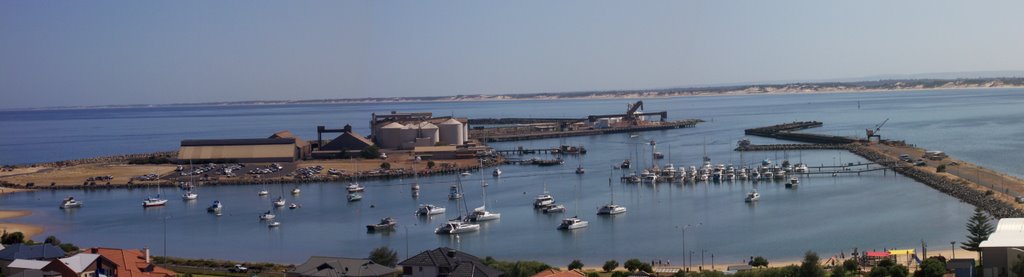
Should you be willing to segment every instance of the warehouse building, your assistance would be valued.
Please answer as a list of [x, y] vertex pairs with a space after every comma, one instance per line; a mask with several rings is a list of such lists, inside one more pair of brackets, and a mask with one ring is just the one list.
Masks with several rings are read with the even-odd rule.
[[998, 221], [995, 232], [990, 235], [988, 239], [980, 243], [981, 253], [982, 276], [987, 277], [1003, 276], [1016, 277], [1024, 277], [1015, 275], [1012, 270], [1014, 264], [1024, 257], [1024, 218], [1003, 218]]
[[226, 139], [182, 140], [178, 155], [178, 161], [207, 162], [291, 162], [303, 159], [309, 156], [311, 152], [309, 143], [298, 138], [289, 132], [285, 131], [276, 133], [268, 139]]

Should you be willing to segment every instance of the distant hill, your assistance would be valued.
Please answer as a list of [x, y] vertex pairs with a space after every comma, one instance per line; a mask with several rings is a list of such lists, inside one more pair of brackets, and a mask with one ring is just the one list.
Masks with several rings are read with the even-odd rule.
[[[353, 98], [304, 100], [265, 100], [195, 103], [148, 105], [118, 105], [44, 108], [49, 109], [162, 107], [185, 106], [310, 104], [353, 103], [423, 102], [458, 101], [530, 100], [573, 99], [642, 98], [668, 97], [703, 95], [735, 95], [781, 93], [855, 92], [862, 91], [887, 91], [921, 89], [990, 88], [1013, 88], [1024, 87], [1024, 77], [934, 78], [907, 78], [907, 76], [919, 76], [923, 77], [952, 75], [963, 76], [964, 73], [933, 73], [913, 75], [883, 75], [861, 78], [865, 80], [844, 81], [796, 82], [769, 84], [729, 85], [656, 89], [566, 92], [548, 93], [504, 94], [489, 95], [483, 94], [444, 96]], [[973, 72], [978, 76], [989, 74], [1014, 74], [1018, 76], [1024, 76], [1024, 72]], [[902, 78], [886, 78], [890, 76]]]

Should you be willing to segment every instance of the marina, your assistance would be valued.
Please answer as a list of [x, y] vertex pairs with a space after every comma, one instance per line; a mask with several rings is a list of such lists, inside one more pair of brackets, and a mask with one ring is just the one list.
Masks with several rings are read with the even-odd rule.
[[[450, 186], [457, 183], [457, 175], [418, 175], [418, 197], [410, 197], [414, 176], [405, 175], [387, 179], [359, 179], [364, 189], [362, 201], [337, 201], [347, 195], [347, 182], [305, 182], [292, 185], [267, 185], [268, 197], [257, 197], [263, 185], [199, 186], [199, 201], [169, 201], [165, 207], [125, 209], [126, 205], [136, 207], [138, 200], [157, 193], [155, 188], [109, 189], [39, 191], [4, 195], [0, 208], [33, 210], [26, 221], [47, 226], [47, 231], [68, 240], [85, 239], [113, 246], [157, 245], [163, 236], [161, 218], [168, 216], [168, 239], [187, 239], [198, 244], [219, 244], [239, 251], [220, 251], [214, 248], [182, 249], [170, 246], [169, 255], [291, 262], [288, 258], [312, 255], [362, 255], [377, 246], [388, 245], [402, 253], [408, 238], [410, 253], [444, 245], [477, 254], [509, 259], [527, 258], [560, 263], [570, 256], [594, 263], [611, 258], [639, 257], [681, 260], [679, 228], [689, 222], [703, 222], [703, 226], [687, 230], [687, 248], [708, 250], [724, 261], [738, 261], [753, 254], [784, 258], [800, 256], [803, 251], [777, 249], [765, 244], [730, 244], [737, 237], [758, 237], [760, 241], [800, 245], [826, 253], [857, 247], [911, 247], [923, 239], [934, 244], [961, 238], [960, 228], [974, 207], [905, 175], [870, 172], [833, 177], [822, 173], [799, 177], [799, 189], [786, 189], [789, 177], [756, 182], [729, 179], [727, 172], [718, 176], [725, 181], [692, 182], [655, 182], [634, 184], [615, 182], [614, 178], [658, 165], [663, 171], [670, 163], [676, 172], [702, 166], [705, 155], [712, 165], [754, 166], [766, 158], [778, 163], [786, 160], [808, 164], [808, 172], [842, 169], [832, 167], [855, 163], [851, 170], [866, 168], [876, 161], [852, 154], [849, 149], [823, 149], [764, 151], [734, 151], [744, 129], [788, 121], [766, 110], [752, 121], [750, 115], [732, 116], [750, 108], [733, 103], [741, 98], [722, 97], [694, 99], [666, 101], [705, 115], [708, 121], [699, 128], [491, 143], [495, 149], [539, 149], [554, 145], [585, 145], [588, 151], [584, 160], [568, 159], [564, 164], [551, 166], [502, 166], [497, 178], [490, 169], [473, 171], [464, 180], [464, 199], [470, 207], [483, 206], [482, 186], [468, 185], [483, 176], [488, 185], [486, 211], [500, 212], [502, 218], [479, 223], [479, 231], [451, 236], [434, 234], [436, 228], [456, 216], [456, 202], [448, 200]], [[831, 126], [846, 126], [851, 136], [863, 132], [862, 120], [825, 117], [815, 132], [835, 134]], [[560, 213], [546, 213], [533, 207], [536, 196], [547, 190], [565, 210]], [[272, 210], [273, 221], [261, 223], [257, 220], [281, 196], [288, 203], [302, 203], [302, 208]], [[803, 113], [814, 114], [820, 109], [837, 109], [852, 95], [830, 95], [820, 108], [801, 107]], [[569, 233], [555, 230], [562, 220], [577, 215], [588, 226]], [[396, 220], [395, 232], [367, 233], [367, 224], [377, 224], [386, 216]], [[873, 237], [872, 230], [884, 230], [908, 222], [926, 225], [922, 228]], [[597, 216], [598, 208], [608, 204], [614, 190], [614, 204], [629, 208], [627, 212], [611, 216]], [[755, 98], [780, 107], [799, 101], [800, 96], [775, 96]], [[830, 222], [823, 231], [795, 231], [788, 227], [805, 222]], [[64, 212], [54, 206], [70, 195], [87, 204]], [[943, 145], [928, 138], [901, 133], [889, 135], [924, 145]], [[793, 143], [773, 138], [749, 137], [753, 146]], [[419, 205], [428, 205], [448, 211], [430, 216], [416, 216]], [[214, 199], [223, 203], [220, 217], [205, 210]], [[755, 189], [760, 196], [756, 204], [744, 203], [745, 196]], [[553, 154], [533, 153], [520, 158], [556, 159]], [[622, 101], [593, 101], [588, 106], [617, 105]], [[630, 169], [610, 169], [628, 159], [632, 161]], [[845, 236], [850, 241], [838, 246], [830, 237]], [[164, 194], [179, 195], [185, 192], [164, 187]], [[654, 151], [664, 153], [664, 159], [650, 159]], [[577, 209], [573, 186], [580, 185]], [[659, 237], [656, 241], [638, 240], [633, 237]], [[576, 167], [587, 168], [586, 174], [574, 174]], [[848, 220], [835, 222], [840, 210]], [[657, 150], [650, 150], [649, 141], [657, 141]], [[907, 111], [914, 117], [926, 110]], [[963, 153], [951, 151], [950, 156], [964, 157]], [[335, 235], [325, 237], [316, 235], [326, 231]], [[278, 227], [268, 228], [270, 222], [280, 222]], [[301, 194], [288, 193], [297, 186]], [[610, 188], [607, 179], [610, 172], [613, 180]], [[805, 211], [812, 204], [817, 212]], [[524, 246], [526, 240], [539, 243]]]

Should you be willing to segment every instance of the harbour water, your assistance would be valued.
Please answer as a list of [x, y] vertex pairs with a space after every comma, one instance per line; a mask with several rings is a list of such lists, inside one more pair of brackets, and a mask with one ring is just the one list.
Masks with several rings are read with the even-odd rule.
[[[677, 264], [683, 260], [682, 225], [702, 223], [686, 231], [686, 248], [697, 257], [715, 255], [716, 262], [736, 262], [757, 254], [779, 259], [796, 258], [809, 249], [827, 255], [849, 250], [918, 246], [922, 240], [936, 246], [964, 238], [963, 225], [973, 208], [909, 179], [879, 172], [860, 176], [803, 178], [799, 190], [785, 190], [781, 182], [753, 184], [745, 182], [689, 185], [628, 185], [617, 182], [622, 172], [609, 167], [639, 151], [642, 163], [649, 165], [647, 141], [656, 140], [659, 148], [674, 165], [698, 165], [705, 148], [714, 163], [740, 163], [741, 156], [732, 150], [743, 129], [797, 120], [818, 120], [826, 123], [817, 132], [856, 136], [886, 118], [892, 118], [880, 134], [947, 152], [956, 157], [1019, 176], [1024, 169], [1013, 149], [1021, 149], [1015, 130], [1022, 130], [1019, 107], [1024, 101], [1019, 90], [990, 89], [847, 94], [696, 97], [644, 100], [647, 111], [668, 110], [670, 118], [700, 118], [707, 121], [696, 128], [646, 132], [635, 138], [623, 134], [491, 144], [497, 148], [548, 147], [560, 144], [584, 145], [591, 151], [580, 160], [568, 159], [562, 167], [503, 166], [504, 175], [496, 179], [485, 171], [490, 210], [502, 213], [502, 220], [484, 224], [480, 232], [451, 237], [434, 235], [432, 231], [457, 208], [445, 195], [457, 176], [423, 177], [420, 199], [410, 197], [409, 180], [363, 181], [367, 188], [364, 200], [350, 204], [345, 201], [344, 183], [302, 184], [303, 193], [294, 197], [287, 193], [291, 185], [269, 187], [271, 197], [258, 198], [259, 186], [201, 187], [198, 202], [180, 202], [180, 191], [162, 191], [171, 201], [167, 207], [142, 209], [140, 201], [157, 190], [41, 191], [0, 196], [0, 209], [28, 209], [34, 213], [22, 221], [46, 226], [46, 233], [86, 246], [149, 247], [159, 254], [182, 256], [296, 263], [311, 255], [361, 257], [377, 246], [391, 246], [402, 256], [442, 245], [503, 259], [535, 259], [561, 265], [576, 257], [591, 265], [609, 259], [663, 259]], [[32, 111], [0, 111], [0, 163], [27, 163], [122, 153], [173, 150], [182, 138], [262, 137], [286, 128], [305, 138], [314, 138], [316, 125], [340, 126], [349, 123], [365, 135], [370, 112], [423, 111], [472, 117], [574, 117], [625, 110], [626, 100], [365, 104]], [[841, 151], [804, 151], [800, 153], [747, 153], [742, 159], [749, 164], [766, 158], [829, 165], [863, 160]], [[256, 219], [283, 190], [288, 200], [303, 204], [302, 209], [277, 211], [283, 226], [272, 230]], [[549, 191], [570, 210], [565, 215], [544, 215], [529, 206], [546, 182]], [[609, 218], [595, 216], [596, 208], [609, 200], [609, 189], [615, 190], [616, 203], [629, 207], [628, 213]], [[364, 226], [386, 216], [398, 218], [399, 230], [391, 234], [366, 234]], [[570, 233], [554, 230], [561, 217], [574, 215], [590, 220], [590, 227]], [[428, 219], [412, 216], [417, 203], [447, 205], [449, 214]], [[480, 172], [463, 180], [470, 209], [480, 205]], [[63, 211], [55, 207], [68, 194], [86, 201], [82, 209]], [[205, 208], [215, 199], [226, 203], [222, 217], [205, 213]], [[743, 196], [754, 188], [763, 195], [759, 204], [744, 204]], [[588, 169], [582, 176], [572, 173], [578, 163]], [[773, 142], [763, 138], [751, 138], [756, 143]], [[609, 172], [615, 181], [608, 187]]]

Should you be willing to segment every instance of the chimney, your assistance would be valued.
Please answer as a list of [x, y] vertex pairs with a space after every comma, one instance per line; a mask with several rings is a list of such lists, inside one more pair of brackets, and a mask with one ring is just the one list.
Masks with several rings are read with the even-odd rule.
[[144, 259], [147, 264], [150, 263], [151, 263], [150, 249], [148, 247], [144, 247], [142, 250], [144, 257]]
[[454, 249], [448, 249], [447, 256], [451, 258], [454, 258], [456, 255], [456, 250]]

